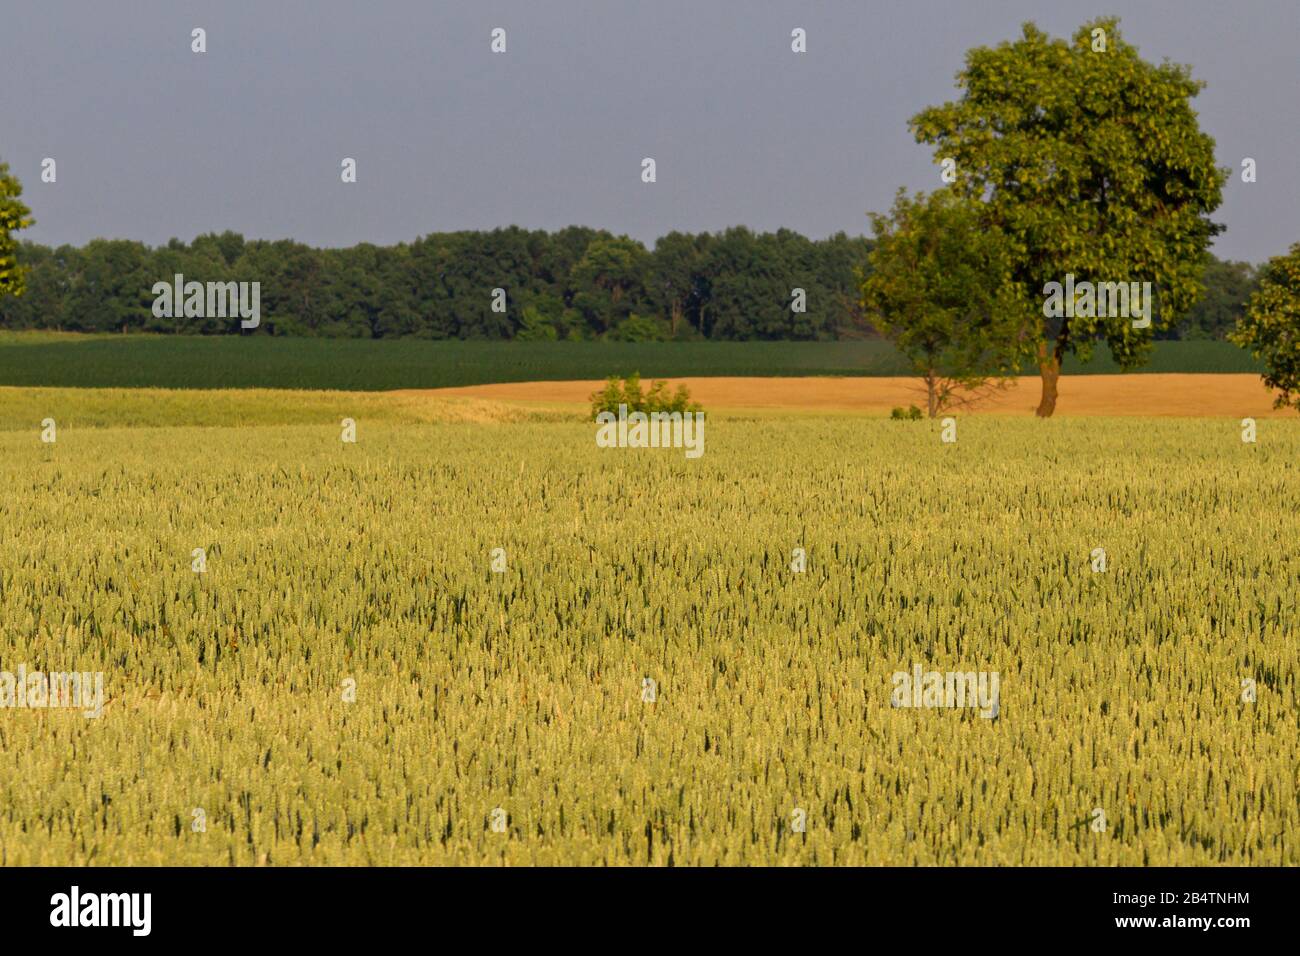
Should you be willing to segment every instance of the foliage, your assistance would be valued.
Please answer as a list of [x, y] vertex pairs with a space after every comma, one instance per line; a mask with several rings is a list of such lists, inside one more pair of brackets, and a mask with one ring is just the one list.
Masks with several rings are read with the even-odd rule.
[[[875, 336], [860, 310], [860, 280], [872, 242], [840, 235], [814, 242], [789, 231], [761, 235], [739, 228], [716, 234], [669, 233], [643, 258], [642, 281], [620, 291], [616, 310], [612, 288], [583, 289], [583, 281], [598, 281], [590, 261], [575, 273], [589, 245], [605, 234], [575, 227], [555, 233], [510, 230], [439, 234], [389, 248], [364, 244], [349, 249], [319, 250], [289, 241], [247, 241], [237, 233], [204, 234], [189, 244], [174, 240], [158, 249], [123, 240], [96, 240], [80, 248], [19, 243], [16, 256], [28, 272], [24, 297], [0, 297], [0, 328], [231, 335], [239, 333], [237, 320], [151, 316], [151, 284], [181, 274], [198, 281], [260, 281], [263, 324], [251, 336], [333, 338], [583, 340], [618, 335], [624, 317], [634, 314], [668, 326], [667, 338], [729, 340], [828, 340]], [[1211, 334], [1244, 297], [1237, 274], [1211, 257], [1205, 273], [1207, 315], [1184, 323], [1187, 338]], [[509, 308], [504, 315], [487, 308], [492, 288], [507, 287]], [[791, 290], [805, 288], [807, 312], [791, 310]]]
[[599, 237], [591, 243], [571, 273], [575, 290], [573, 303], [592, 328], [600, 332], [611, 330], [629, 316], [633, 307], [643, 296], [647, 253], [640, 243], [630, 239]]
[[24, 291], [28, 268], [19, 261], [18, 244], [12, 233], [32, 225], [34, 221], [30, 216], [30, 211], [19, 199], [23, 189], [16, 177], [11, 174], [7, 163], [0, 162], [0, 301], [4, 300], [5, 296], [20, 296]]
[[514, 336], [518, 341], [555, 341], [560, 337], [554, 316], [546, 314], [536, 305], [527, 305], [522, 310], [520, 316], [520, 325]]
[[590, 396], [592, 419], [605, 410], [618, 415], [620, 407], [625, 405], [629, 413], [634, 412], [652, 413], [657, 412], [697, 412], [702, 410], [699, 404], [691, 401], [688, 388], [684, 385], [679, 385], [676, 391], [670, 394], [666, 380], [653, 381], [649, 391], [643, 391], [639, 373], [634, 373], [621, 382], [617, 376], [609, 377], [605, 387]]
[[890, 416], [891, 420], [922, 420], [924, 416], [920, 408], [914, 405], [910, 405], [905, 409], [901, 407], [896, 407], [892, 408]]
[[[856, 307], [856, 273], [870, 244], [841, 234], [815, 242], [787, 230], [767, 235], [736, 228], [716, 235], [669, 233], [650, 251], [635, 240], [577, 226], [552, 233], [511, 228], [480, 232], [439, 233], [387, 248], [365, 243], [346, 249], [316, 249], [291, 241], [246, 240], [239, 233], [204, 234], [188, 244], [174, 239], [158, 249], [123, 240], [96, 240], [80, 248], [20, 244], [17, 258], [30, 272], [29, 293], [21, 299], [0, 298], [0, 329], [239, 334], [238, 319], [152, 316], [152, 284], [180, 274], [199, 282], [258, 281], [261, 285], [262, 324], [248, 335], [263, 337], [579, 340], [599, 338], [829, 339], [862, 326]], [[806, 288], [807, 312], [791, 312], [791, 289]], [[492, 311], [490, 303], [495, 288], [507, 290], [507, 312]]]
[[669, 340], [672, 332], [667, 324], [661, 319], [632, 313], [606, 336], [612, 341], [629, 342], [656, 342]]
[[1245, 317], [1231, 337], [1235, 343], [1250, 350], [1254, 356], [1265, 363], [1264, 383], [1270, 388], [1278, 390], [1274, 407], [1294, 406], [1300, 411], [1300, 242], [1291, 247], [1287, 255], [1272, 258], [1262, 270], [1258, 288], [1249, 301]]
[[[910, 121], [917, 140], [935, 146], [936, 160], [956, 160], [956, 188], [981, 203], [987, 223], [1004, 234], [1029, 313], [1040, 326], [1037, 338], [1045, 392], [1038, 414], [1049, 416], [1056, 406], [1056, 378], [1065, 354], [1075, 351], [1085, 358], [1095, 341], [1104, 340], [1123, 368], [1139, 364], [1149, 351], [1152, 329], [1135, 328], [1128, 317], [1044, 318], [1041, 308], [1045, 285], [1072, 274], [1077, 281], [1108, 282], [1151, 281], [1160, 306], [1154, 327], [1176, 325], [1200, 296], [1203, 259], [1210, 238], [1220, 230], [1208, 217], [1219, 204], [1227, 170], [1214, 167], [1214, 141], [1201, 130], [1191, 101], [1202, 87], [1185, 66], [1147, 63], [1122, 37], [1115, 18], [1101, 18], [1081, 27], [1070, 42], [1053, 39], [1028, 22], [1019, 41], [970, 50], [958, 79], [963, 98], [921, 112]], [[1105, 49], [1096, 49], [1099, 30]]]
[[870, 271], [863, 285], [863, 308], [871, 322], [910, 359], [914, 370], [926, 382], [928, 413], [931, 419], [959, 398], [958, 389], [970, 392], [985, 386], [990, 379], [1015, 375], [1028, 354], [1029, 328], [1022, 296], [1011, 278], [1011, 267], [1003, 236], [981, 223], [979, 205], [946, 189], [909, 199], [901, 189], [889, 216], [872, 215], [877, 242], [869, 258]]
[[1244, 315], [1247, 303], [1258, 286], [1258, 277], [1253, 266], [1245, 262], [1219, 260], [1211, 254], [1206, 254], [1202, 281], [1205, 293], [1190, 309], [1185, 320], [1177, 327], [1160, 331], [1156, 338], [1177, 338], [1185, 340], [1227, 340]]

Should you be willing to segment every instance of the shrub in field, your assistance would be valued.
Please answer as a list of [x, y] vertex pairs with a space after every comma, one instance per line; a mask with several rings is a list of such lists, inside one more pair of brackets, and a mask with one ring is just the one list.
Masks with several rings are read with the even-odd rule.
[[906, 409], [899, 407], [894, 407], [891, 411], [890, 419], [897, 420], [922, 420], [923, 414], [919, 408], [915, 405], [911, 405]]
[[647, 414], [657, 412], [697, 412], [703, 410], [699, 404], [691, 401], [688, 389], [683, 384], [673, 393], [669, 394], [667, 382], [662, 380], [652, 381], [649, 391], [643, 391], [639, 373], [634, 373], [621, 382], [617, 376], [610, 377], [604, 389], [593, 393], [590, 399], [592, 403], [592, 418], [605, 411], [617, 414], [621, 405], [626, 405], [629, 412], [643, 412]]

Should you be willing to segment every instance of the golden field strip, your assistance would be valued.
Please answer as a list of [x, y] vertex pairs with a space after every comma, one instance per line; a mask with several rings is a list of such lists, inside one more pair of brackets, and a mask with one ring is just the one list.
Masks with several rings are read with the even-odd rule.
[[[0, 864], [1287, 864], [1300, 864], [1300, 722], [1296, 716], [1300, 587], [1300, 416], [1261, 420], [1256, 445], [1230, 419], [958, 416], [958, 442], [941, 444], [937, 422], [891, 422], [878, 415], [709, 417], [704, 457], [688, 462], [679, 450], [597, 449], [591, 423], [478, 399], [339, 393], [189, 393], [0, 389], [0, 669], [103, 671], [106, 703], [99, 720], [70, 709], [0, 708]], [[892, 674], [913, 669], [999, 673], [1000, 712], [891, 707]], [[339, 441], [343, 416], [357, 420], [357, 444]], [[45, 416], [59, 423], [53, 445], [38, 440]], [[207, 549], [207, 573], [191, 571], [192, 549]], [[793, 548], [806, 549], [807, 571], [790, 570]], [[1093, 549], [1106, 549], [1107, 571], [1091, 570]], [[492, 549], [505, 549], [506, 571], [492, 572]], [[509, 815], [505, 833], [491, 828], [495, 808]]]
[[[1295, 418], [1295, 411], [1273, 409], [1272, 394], [1255, 374], [1142, 373], [1132, 374], [1063, 376], [1060, 381], [1060, 401], [1057, 414], [1067, 418], [1079, 415], [1184, 417], [1203, 416]], [[918, 379], [905, 377], [691, 377], [668, 379], [672, 388], [684, 383], [694, 397], [709, 409], [838, 412], [888, 412], [892, 407], [913, 404], [925, 408], [925, 391]], [[525, 403], [582, 404], [604, 382], [587, 380], [492, 384], [397, 393]], [[984, 395], [960, 411], [968, 414], [1033, 415], [1041, 390], [1037, 377], [1011, 379], [1009, 388]]]

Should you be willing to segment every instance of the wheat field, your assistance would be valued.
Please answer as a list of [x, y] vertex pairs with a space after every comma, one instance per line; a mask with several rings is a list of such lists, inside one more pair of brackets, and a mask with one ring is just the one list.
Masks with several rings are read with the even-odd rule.
[[[108, 406], [79, 416], [75, 394], [31, 391], [32, 423], [0, 433], [0, 670], [103, 672], [103, 716], [68, 709], [0, 707], [0, 864], [1300, 864], [1300, 727], [1296, 711], [1300, 580], [1300, 421], [1261, 420], [1254, 445], [1228, 420], [958, 418], [958, 441], [944, 444], [937, 424], [852, 416], [830, 419], [710, 416], [704, 457], [688, 462], [679, 450], [597, 449], [591, 424], [459, 406], [445, 415], [368, 407], [356, 412], [357, 443], [339, 440], [348, 397], [278, 406], [320, 420], [206, 425], [114, 424]], [[998, 712], [892, 706], [892, 675], [914, 669], [998, 673]], [[41, 443], [37, 405], [61, 423], [54, 443]]]

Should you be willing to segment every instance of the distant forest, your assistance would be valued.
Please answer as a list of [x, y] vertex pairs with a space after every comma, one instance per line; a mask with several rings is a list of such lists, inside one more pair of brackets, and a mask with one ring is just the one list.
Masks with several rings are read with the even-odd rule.
[[[81, 248], [20, 243], [18, 260], [30, 268], [25, 295], [0, 297], [0, 329], [207, 334], [240, 332], [238, 318], [154, 317], [152, 286], [179, 273], [196, 282], [260, 281], [262, 325], [248, 334], [350, 338], [378, 338], [663, 341], [672, 340], [822, 340], [874, 336], [859, 304], [859, 288], [872, 240], [841, 234], [815, 241], [794, 232], [756, 233], [743, 227], [702, 234], [669, 233], [648, 249], [639, 241], [576, 225], [553, 233], [519, 228], [439, 233], [392, 246], [362, 244], [346, 249], [317, 249], [292, 241], [246, 240], [238, 233], [204, 234], [188, 244], [176, 239], [156, 249], [131, 240], [93, 240]], [[1251, 265], [1208, 258], [1205, 271], [1206, 295], [1177, 329], [1157, 333], [1157, 338], [1221, 339], [1233, 328], [1256, 282]], [[496, 288], [504, 289], [504, 312], [492, 308]], [[795, 289], [803, 289], [804, 311], [799, 311]]]

